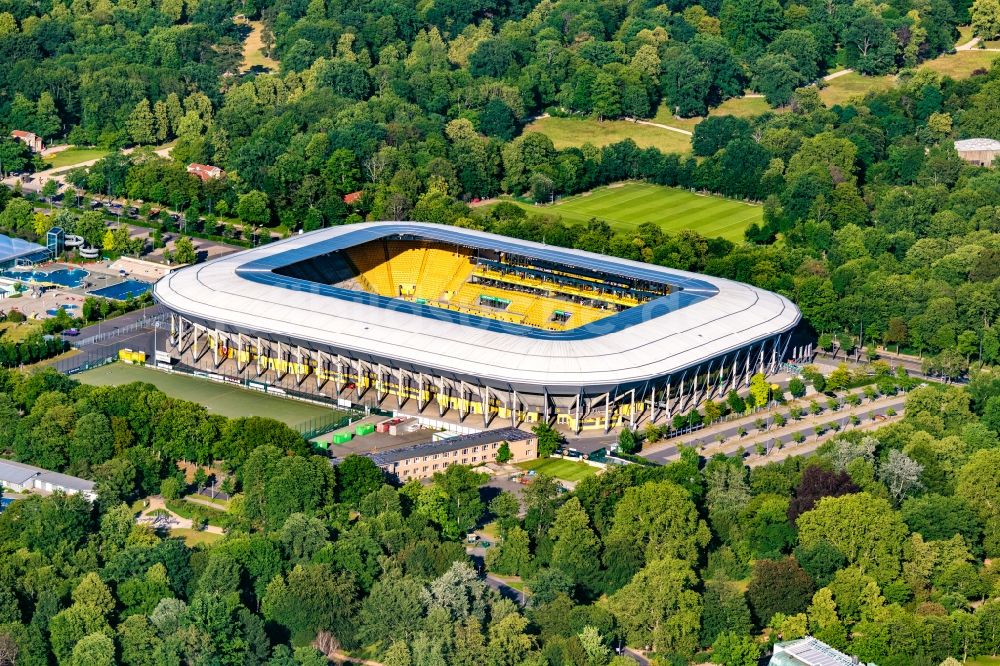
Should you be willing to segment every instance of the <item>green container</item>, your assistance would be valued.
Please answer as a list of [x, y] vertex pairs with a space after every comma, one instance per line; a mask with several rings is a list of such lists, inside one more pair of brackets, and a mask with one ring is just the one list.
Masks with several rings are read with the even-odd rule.
[[321, 449], [328, 450], [329, 448], [329, 443], [322, 441], [314, 443], [316, 447]]
[[355, 431], [356, 435], [360, 436], [364, 436], [373, 433], [375, 430], [375, 426], [372, 424], [364, 424], [356, 426]]
[[333, 439], [333, 444], [343, 444], [348, 442], [352, 440], [353, 434], [344, 432], [346, 433], [340, 433], [334, 434]]

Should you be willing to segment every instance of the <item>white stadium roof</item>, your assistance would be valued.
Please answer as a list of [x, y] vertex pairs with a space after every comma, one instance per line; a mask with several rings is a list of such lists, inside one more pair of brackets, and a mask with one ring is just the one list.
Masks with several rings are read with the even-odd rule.
[[[785, 297], [737, 282], [592, 253], [534, 243], [456, 227], [414, 222], [383, 222], [340, 226], [305, 234], [175, 271], [155, 284], [153, 296], [171, 310], [210, 327], [266, 335], [337, 350], [350, 355], [392, 360], [403, 367], [426, 368], [523, 390], [524, 386], [554, 388], [630, 385], [669, 375], [792, 329], [800, 319], [799, 309]], [[429, 306], [326, 286], [274, 273], [274, 269], [393, 234], [502, 251], [569, 265], [673, 285], [672, 294], [570, 331], [552, 332], [465, 315]]]

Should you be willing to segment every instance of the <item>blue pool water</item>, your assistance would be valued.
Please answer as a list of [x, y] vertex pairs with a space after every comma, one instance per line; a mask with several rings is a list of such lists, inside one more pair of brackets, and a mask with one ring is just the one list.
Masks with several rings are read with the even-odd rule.
[[2, 271], [1, 276], [29, 283], [51, 283], [74, 289], [82, 285], [89, 272], [79, 268], [71, 269], [59, 269], [48, 271], [13, 270]]
[[[78, 306], [74, 304], [68, 304], [61, 306], [68, 314], [71, 314], [73, 310], [78, 309]], [[46, 310], [46, 313], [51, 316], [55, 316], [58, 315], [59, 308], [54, 308], [52, 309]]]
[[124, 300], [131, 296], [136, 298], [144, 294], [150, 290], [151, 284], [137, 280], [129, 279], [117, 284], [86, 292], [91, 295], [116, 300]]

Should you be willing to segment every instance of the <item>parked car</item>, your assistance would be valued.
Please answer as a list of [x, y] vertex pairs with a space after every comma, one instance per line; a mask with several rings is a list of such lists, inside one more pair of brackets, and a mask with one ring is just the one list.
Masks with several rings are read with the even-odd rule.
[[76, 328], [70, 328], [63, 331], [63, 335], [68, 336], [78, 336], [80, 331]]

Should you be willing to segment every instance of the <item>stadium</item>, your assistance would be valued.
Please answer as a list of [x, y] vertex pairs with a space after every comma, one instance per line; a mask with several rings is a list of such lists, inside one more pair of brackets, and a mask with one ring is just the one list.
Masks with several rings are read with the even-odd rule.
[[546, 420], [576, 431], [664, 419], [748, 382], [754, 372], [773, 373], [783, 359], [801, 312], [782, 296], [733, 281], [450, 226], [410, 222], [381, 222], [348, 225], [320, 230], [175, 271], [155, 284], [153, 296], [171, 312], [167, 354], [182, 366], [229, 380], [347, 404], [390, 407], [440, 417], [450, 413], [462, 421], [474, 414], [488, 427], [496, 418], [515, 424]]

